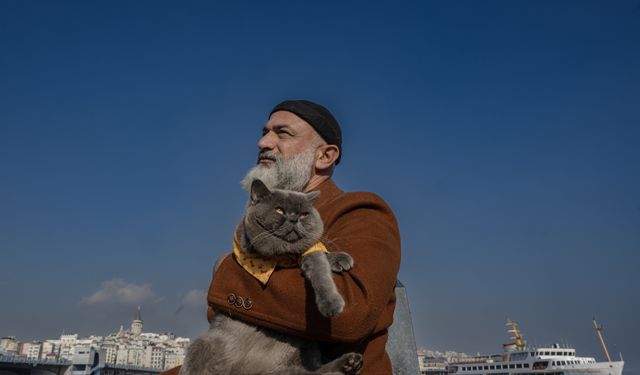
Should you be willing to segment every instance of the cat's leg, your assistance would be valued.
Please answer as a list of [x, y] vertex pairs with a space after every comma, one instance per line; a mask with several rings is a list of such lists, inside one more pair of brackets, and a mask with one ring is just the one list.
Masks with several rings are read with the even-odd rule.
[[348, 271], [353, 268], [354, 262], [352, 257], [348, 253], [342, 252], [330, 252], [326, 254], [330, 265], [333, 272], [341, 272]]
[[317, 307], [322, 315], [326, 317], [332, 317], [337, 315], [342, 312], [345, 304], [344, 300], [338, 291], [332, 277], [331, 267], [325, 253], [319, 252], [314, 252], [302, 258], [301, 267], [306, 279], [310, 282], [315, 294]]
[[183, 364], [181, 367], [179, 375], [216, 375], [223, 374], [226, 372], [220, 370], [222, 366], [220, 353], [221, 344], [219, 338], [209, 332], [193, 341], [189, 347]]
[[348, 375], [355, 375], [359, 373], [362, 368], [363, 362], [363, 358], [361, 354], [352, 352], [344, 354], [340, 357], [324, 365], [315, 372], [321, 374], [327, 374], [337, 372], [341, 374]]

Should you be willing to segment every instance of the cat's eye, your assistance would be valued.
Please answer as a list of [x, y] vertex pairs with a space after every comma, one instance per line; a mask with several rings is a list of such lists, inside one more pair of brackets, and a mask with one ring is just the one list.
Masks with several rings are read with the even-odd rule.
[[281, 215], [284, 215], [285, 211], [284, 213], [284, 210], [278, 207], [278, 208], [275, 209], [276, 212]]
[[300, 214], [299, 217], [302, 218], [306, 218], [304, 217], [308, 216], [308, 212], [304, 212]]

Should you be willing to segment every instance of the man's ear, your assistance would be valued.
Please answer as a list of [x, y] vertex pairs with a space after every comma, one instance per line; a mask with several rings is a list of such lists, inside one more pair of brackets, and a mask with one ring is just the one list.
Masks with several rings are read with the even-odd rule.
[[254, 179], [251, 185], [251, 191], [250, 195], [251, 203], [255, 203], [269, 196], [271, 193], [264, 183], [258, 179]]
[[331, 168], [335, 163], [338, 159], [340, 155], [340, 149], [335, 145], [323, 145], [317, 148], [317, 155], [315, 163], [315, 168], [318, 170], [325, 170]]

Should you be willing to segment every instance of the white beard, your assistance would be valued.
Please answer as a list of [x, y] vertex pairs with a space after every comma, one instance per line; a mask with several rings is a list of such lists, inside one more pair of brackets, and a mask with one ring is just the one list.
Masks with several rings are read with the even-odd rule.
[[301, 152], [290, 159], [285, 159], [278, 155], [270, 155], [275, 158], [275, 162], [271, 165], [267, 166], [259, 164], [250, 169], [241, 181], [241, 186], [248, 192], [250, 192], [252, 181], [259, 178], [269, 189], [280, 189], [298, 191], [302, 191], [307, 185], [312, 175], [313, 165], [315, 161], [315, 151], [312, 147], [305, 151]]

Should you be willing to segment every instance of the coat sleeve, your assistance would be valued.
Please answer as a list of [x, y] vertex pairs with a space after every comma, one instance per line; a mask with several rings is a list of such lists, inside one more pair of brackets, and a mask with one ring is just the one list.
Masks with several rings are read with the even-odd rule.
[[385, 329], [391, 324], [395, 301], [394, 288], [400, 262], [400, 241], [396, 220], [391, 210], [382, 199], [371, 193], [347, 193], [330, 203], [330, 208], [324, 216], [325, 230], [323, 241], [330, 251], [345, 251], [354, 258], [354, 268], [347, 272], [333, 274], [334, 280], [345, 301], [345, 310], [334, 318], [325, 318], [318, 312], [310, 285], [304, 279], [299, 269], [278, 269], [271, 277], [265, 288], [239, 266], [231, 256], [224, 260], [215, 274], [208, 293], [208, 300], [210, 307], [251, 323], [309, 339], [336, 342], [357, 342], [374, 333]]

